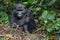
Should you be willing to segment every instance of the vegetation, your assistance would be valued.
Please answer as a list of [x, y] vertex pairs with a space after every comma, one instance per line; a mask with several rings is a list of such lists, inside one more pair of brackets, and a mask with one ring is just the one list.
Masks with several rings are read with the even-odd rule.
[[[29, 10], [33, 12], [35, 19], [35, 22], [36, 22], [36, 27], [37, 27], [37, 29], [35, 33], [43, 34], [43, 36], [45, 36], [44, 39], [42, 37], [41, 40], [49, 40], [49, 39], [51, 40], [51, 39], [58, 40], [59, 39], [59, 35], [60, 35], [60, 0], [0, 0], [0, 24], [2, 24], [3, 23], [7, 25], [11, 25], [9, 24], [9, 20], [11, 15], [9, 15], [14, 8], [14, 6], [16, 3], [19, 3], [25, 5]], [[36, 38], [35, 40], [39, 40], [39, 38]], [[3, 38], [0, 39], [3, 40]], [[57, 38], [55, 39], [55, 37]], [[7, 13], [8, 13], [8, 16]], [[12, 29], [11, 29], [12, 30]], [[46, 35], [46, 36], [45, 35]]]

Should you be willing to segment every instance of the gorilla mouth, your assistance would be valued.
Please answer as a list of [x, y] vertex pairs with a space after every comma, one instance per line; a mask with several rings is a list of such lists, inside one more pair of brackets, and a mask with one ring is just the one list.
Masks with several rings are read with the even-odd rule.
[[21, 19], [23, 18], [21, 17], [16, 17], [16, 19], [20, 20]]

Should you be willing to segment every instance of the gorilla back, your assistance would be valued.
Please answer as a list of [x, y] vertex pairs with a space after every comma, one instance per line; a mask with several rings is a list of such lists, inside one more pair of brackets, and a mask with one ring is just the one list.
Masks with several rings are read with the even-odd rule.
[[28, 31], [30, 33], [31, 33], [36, 30], [34, 18], [32, 13], [29, 11], [27, 9], [24, 5], [20, 4], [16, 4], [15, 7], [15, 8], [12, 12], [11, 24], [15, 23], [23, 28], [22, 30], [25, 32]]

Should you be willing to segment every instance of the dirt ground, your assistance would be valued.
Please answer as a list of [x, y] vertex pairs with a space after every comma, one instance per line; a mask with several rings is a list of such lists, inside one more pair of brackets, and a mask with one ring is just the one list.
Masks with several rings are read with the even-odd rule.
[[12, 26], [8, 26], [4, 24], [0, 24], [0, 39], [3, 40], [57, 40], [55, 35], [52, 35], [48, 36], [50, 35], [47, 36], [45, 32], [46, 31], [42, 31], [39, 33], [33, 33], [31, 34], [27, 32], [28, 33], [23, 32], [21, 27], [18, 27], [18, 26], [15, 28], [12, 27], [14, 26], [10, 27]]

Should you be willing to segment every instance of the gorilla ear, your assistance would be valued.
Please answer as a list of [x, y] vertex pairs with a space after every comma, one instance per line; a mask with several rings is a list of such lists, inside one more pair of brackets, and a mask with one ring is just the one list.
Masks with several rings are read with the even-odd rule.
[[25, 6], [24, 9], [27, 9]]
[[28, 11], [26, 7], [25, 6], [24, 8], [27, 13]]

